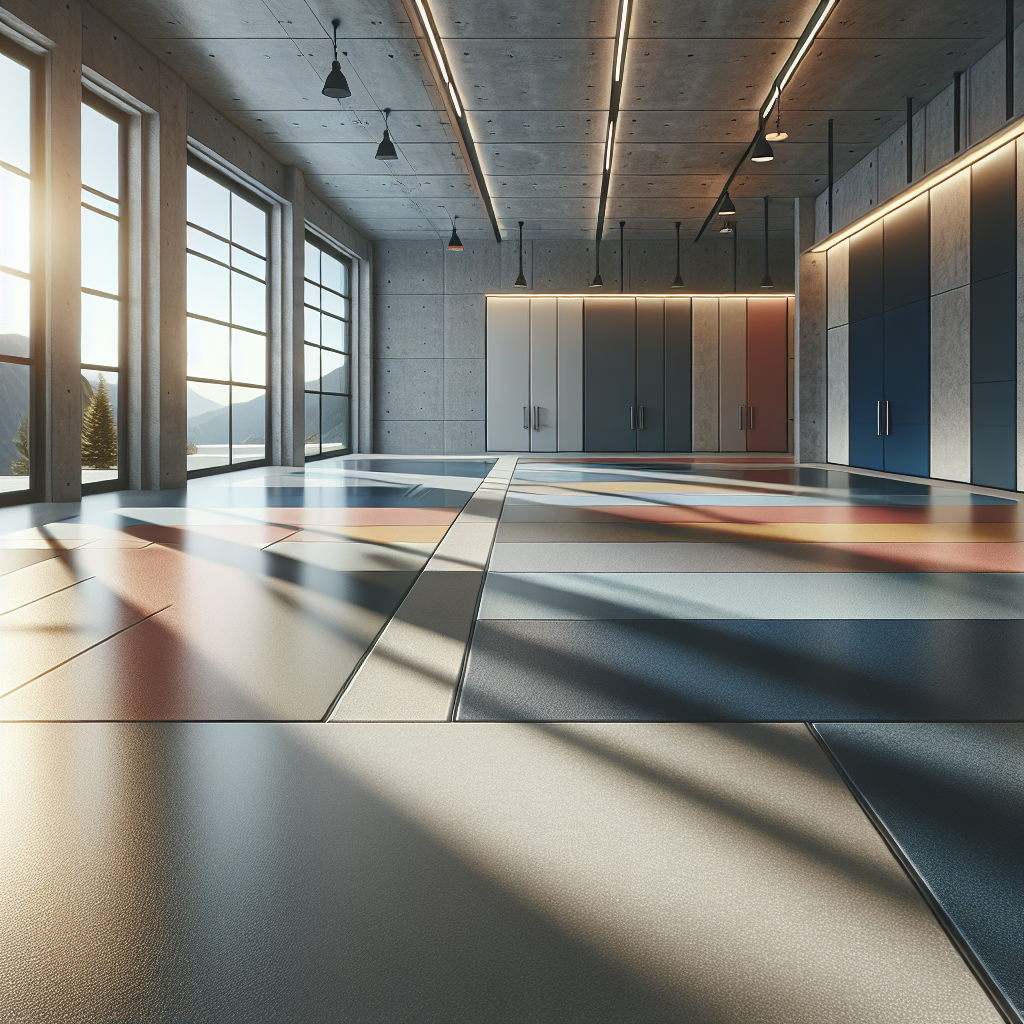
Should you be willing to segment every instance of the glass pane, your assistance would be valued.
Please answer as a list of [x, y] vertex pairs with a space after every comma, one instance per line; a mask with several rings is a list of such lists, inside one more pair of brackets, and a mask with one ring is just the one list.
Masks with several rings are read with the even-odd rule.
[[82, 341], [81, 362], [113, 366], [119, 365], [119, 300], [83, 294], [81, 315], [82, 319]]
[[187, 230], [187, 248], [207, 255], [225, 264], [229, 262], [229, 244], [193, 227], [189, 226]]
[[232, 246], [232, 266], [256, 277], [261, 281], [265, 280], [266, 260], [251, 255], [236, 246]]
[[229, 328], [204, 321], [188, 318], [187, 361], [187, 376], [226, 381], [230, 379], [228, 338]]
[[0, 264], [26, 273], [30, 272], [30, 183], [28, 179], [4, 169], [0, 169]]
[[328, 312], [343, 318], [348, 318], [348, 300], [336, 295], [326, 289], [322, 289], [322, 309], [326, 312]]
[[187, 310], [191, 313], [209, 317], [227, 322], [229, 318], [229, 271], [201, 257], [189, 253], [187, 273]]
[[338, 397], [327, 395], [322, 395], [322, 448], [323, 452], [336, 451], [347, 449], [349, 444], [349, 399], [345, 397]]
[[265, 391], [261, 389], [242, 387], [235, 385], [232, 388], [232, 429], [233, 435], [232, 462], [239, 462], [263, 459], [265, 450], [266, 412]]
[[343, 329], [345, 326], [343, 322], [339, 320], [325, 315], [322, 321], [322, 345], [340, 350], [344, 349], [344, 336]]
[[311, 281], [320, 282], [320, 250], [306, 240], [304, 254], [304, 277]]
[[320, 405], [320, 396], [316, 394], [305, 393], [305, 456], [320, 454], [320, 425], [319, 421]]
[[263, 210], [236, 194], [232, 194], [232, 231], [231, 240], [261, 255], [266, 257], [266, 227], [267, 215]]
[[119, 294], [119, 225], [117, 221], [87, 209], [82, 210], [82, 286], [113, 294]]
[[232, 330], [232, 380], [253, 384], [266, 385], [266, 340], [264, 336], [251, 334], [243, 331]]
[[228, 386], [189, 382], [187, 386], [187, 469], [191, 471], [229, 464], [229, 406], [230, 390]]
[[320, 313], [307, 307], [304, 307], [304, 341], [318, 345], [320, 341]]
[[349, 390], [348, 385], [348, 372], [347, 357], [327, 349], [322, 349], [322, 376], [321, 391], [347, 394]]
[[0, 96], [4, 97], [0, 105], [0, 160], [13, 165], [27, 172], [31, 171], [31, 131], [30, 74], [29, 69], [0, 53]]
[[120, 207], [118, 202], [114, 200], [110, 200], [98, 194], [83, 187], [81, 195], [83, 204], [91, 206], [115, 216], [120, 216]]
[[29, 357], [30, 308], [30, 281], [8, 274], [0, 273], [0, 354]]
[[260, 331], [266, 331], [266, 286], [236, 272], [232, 272], [232, 323]]
[[0, 362], [0, 494], [26, 489], [30, 486], [29, 467], [30, 387], [30, 368], [24, 365]]
[[228, 189], [190, 166], [187, 170], [187, 220], [228, 239], [230, 232], [230, 193]]
[[83, 415], [82, 428], [82, 484], [118, 479], [118, 459], [117, 412], [118, 374], [114, 372], [101, 372], [83, 369], [81, 378]]
[[82, 184], [114, 198], [119, 198], [119, 126], [117, 122], [89, 106], [82, 104], [82, 131], [81, 154]]
[[305, 389], [315, 391], [320, 391], [320, 349], [314, 346], [304, 345], [305, 378]]
[[344, 269], [341, 261], [326, 253], [322, 254], [322, 284], [326, 287], [344, 293]]
[[304, 304], [320, 309], [320, 287], [307, 281], [304, 284]]

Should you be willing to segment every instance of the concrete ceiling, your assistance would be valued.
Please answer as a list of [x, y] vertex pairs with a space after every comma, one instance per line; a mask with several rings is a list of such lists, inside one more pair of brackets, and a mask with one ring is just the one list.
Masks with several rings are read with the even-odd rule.
[[[92, 0], [281, 160], [301, 166], [312, 188], [370, 238], [446, 237], [451, 228], [445, 210], [458, 217], [463, 239], [490, 237], [492, 232], [399, 0]], [[528, 237], [590, 238], [595, 230], [611, 81], [617, 0], [428, 0], [460, 92], [503, 236], [514, 237], [521, 218]], [[624, 219], [628, 237], [671, 237], [676, 219], [691, 237], [697, 231], [757, 128], [757, 111], [818, 0], [634, 0], [607, 216], [607, 235]], [[762, 231], [762, 195], [772, 196], [772, 233], [791, 232], [792, 198], [817, 195], [825, 188], [827, 119], [836, 124], [836, 173], [840, 175], [904, 122], [906, 95], [923, 105], [1002, 37], [1003, 0], [841, 0], [784, 94], [781, 115], [791, 139], [776, 146], [776, 161], [743, 169], [731, 190], [746, 230]], [[331, 59], [330, 20], [341, 17], [339, 48], [353, 95], [345, 101], [328, 100], [319, 93]], [[392, 107], [391, 131], [401, 159], [392, 163], [374, 161], [386, 107]]]

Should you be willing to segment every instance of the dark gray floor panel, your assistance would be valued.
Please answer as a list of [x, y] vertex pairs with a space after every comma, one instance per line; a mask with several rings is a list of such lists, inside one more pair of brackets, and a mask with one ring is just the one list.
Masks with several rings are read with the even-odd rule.
[[1024, 621], [844, 620], [631, 620], [573, 621], [478, 620], [457, 715], [460, 720], [513, 721], [638, 721], [979, 720], [1024, 718]]
[[829, 723], [816, 726], [834, 756], [927, 884], [941, 906], [1018, 1012], [1024, 1014], [1024, 723], [905, 723]]

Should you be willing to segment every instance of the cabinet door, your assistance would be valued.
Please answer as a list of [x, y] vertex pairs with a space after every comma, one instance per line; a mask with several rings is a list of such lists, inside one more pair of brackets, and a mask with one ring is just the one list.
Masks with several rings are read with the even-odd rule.
[[884, 467], [886, 471], [927, 477], [929, 470], [930, 366], [929, 321], [929, 301], [926, 299], [886, 312], [884, 327], [885, 398], [889, 402], [890, 432], [884, 439]]
[[584, 433], [585, 451], [636, 451], [635, 413], [636, 409], [636, 303], [634, 298], [584, 299]]
[[637, 450], [656, 452], [665, 450], [665, 300], [658, 298], [638, 298], [636, 318], [637, 328]]
[[782, 452], [788, 448], [788, 331], [789, 319], [788, 300], [783, 297], [767, 297], [748, 300], [746, 341], [747, 361], [747, 424], [746, 445], [748, 451], [763, 451]]
[[738, 452], [746, 450], [747, 390], [746, 340], [747, 330], [747, 299], [735, 297], [723, 297], [720, 301], [720, 344], [719, 407], [720, 417], [719, 434], [721, 451]]
[[487, 417], [487, 449], [493, 451], [530, 451], [529, 393], [530, 379], [530, 299], [515, 297], [488, 297], [487, 303], [486, 367]]
[[576, 452], [583, 451], [583, 299], [576, 297], [558, 298], [558, 324], [557, 328], [558, 450]]
[[557, 298], [550, 297], [530, 299], [530, 343], [531, 417], [530, 450], [536, 452], [553, 452], [557, 450]]
[[665, 450], [683, 452], [692, 450], [692, 372], [691, 303], [689, 298], [667, 298], [665, 302]]
[[884, 399], [883, 382], [883, 316], [880, 314], [851, 323], [849, 327], [849, 422], [850, 438], [849, 453], [850, 465], [879, 470], [883, 469], [883, 439], [878, 430], [879, 402]]

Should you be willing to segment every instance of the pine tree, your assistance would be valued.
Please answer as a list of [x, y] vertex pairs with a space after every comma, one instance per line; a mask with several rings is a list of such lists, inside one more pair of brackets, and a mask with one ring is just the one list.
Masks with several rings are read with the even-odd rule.
[[117, 467], [118, 452], [117, 447], [117, 435], [113, 412], [104, 375], [100, 374], [98, 386], [91, 402], [83, 417], [82, 450], [82, 466], [105, 471]]
[[11, 471], [13, 475], [30, 475], [30, 457], [28, 423], [28, 414], [22, 417], [17, 434], [13, 440], [16, 452], [19, 457], [11, 465]]

